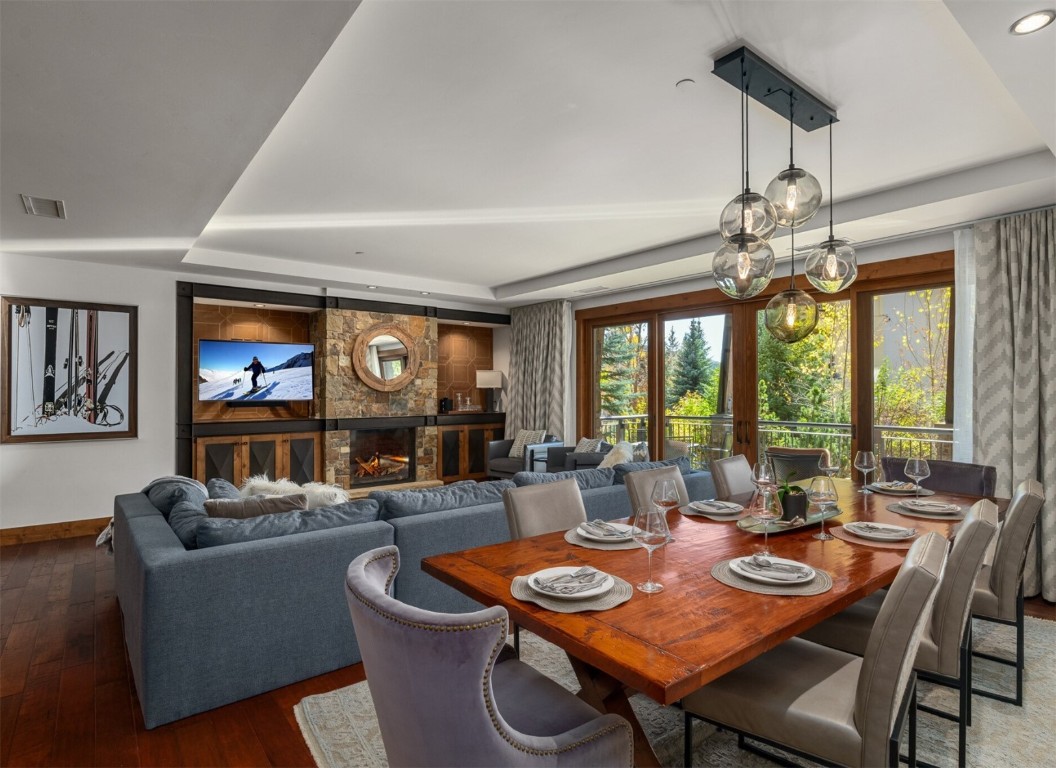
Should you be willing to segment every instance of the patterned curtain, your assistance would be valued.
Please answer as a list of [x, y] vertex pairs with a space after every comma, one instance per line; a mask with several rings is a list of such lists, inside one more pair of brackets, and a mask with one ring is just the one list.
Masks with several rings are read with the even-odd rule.
[[570, 301], [556, 301], [511, 309], [510, 393], [506, 422], [506, 438], [515, 438], [519, 429], [544, 429], [550, 434], [563, 437], [565, 393], [568, 378], [567, 371], [571, 346]]
[[1028, 555], [1024, 573], [1024, 595], [1041, 595], [1047, 600], [1056, 602], [1056, 328], [1056, 208], [1038, 211], [974, 225], [977, 299], [974, 351], [974, 448], [976, 461], [997, 467], [997, 495], [1007, 497], [1023, 479], [1035, 478], [1044, 486], [1046, 497]]

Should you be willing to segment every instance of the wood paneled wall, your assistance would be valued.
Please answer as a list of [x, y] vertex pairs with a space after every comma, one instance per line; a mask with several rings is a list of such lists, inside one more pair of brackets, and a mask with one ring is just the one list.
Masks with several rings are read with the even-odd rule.
[[439, 358], [437, 389], [437, 398], [449, 397], [454, 405], [456, 393], [461, 392], [464, 398], [468, 395], [472, 403], [485, 407], [485, 391], [476, 388], [476, 370], [493, 370], [493, 332], [491, 328], [471, 326], [457, 326], [440, 324], [438, 328]]

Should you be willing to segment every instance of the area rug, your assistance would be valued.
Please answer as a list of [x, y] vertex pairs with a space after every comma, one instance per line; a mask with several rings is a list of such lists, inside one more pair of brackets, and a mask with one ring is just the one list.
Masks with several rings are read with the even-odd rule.
[[[973, 724], [968, 733], [967, 765], [980, 768], [1050, 766], [1056, 753], [1056, 663], [1056, 622], [1026, 618], [1026, 643], [1025, 704], [1022, 708], [977, 696], [973, 697]], [[367, 683], [363, 682], [328, 693], [306, 697], [294, 709], [304, 737], [319, 768], [385, 768], [387, 762]], [[682, 766], [682, 711], [660, 705], [643, 695], [633, 695], [630, 702], [663, 766]], [[694, 765], [724, 768], [736, 766], [767, 768], [772, 762], [738, 749], [735, 736], [698, 721], [694, 730]], [[957, 724], [921, 712], [918, 722], [918, 757], [943, 767], [956, 765]], [[563, 651], [523, 629], [521, 635], [522, 659], [572, 691], [578, 690], [576, 679]], [[1005, 653], [1014, 646], [1014, 629], [985, 622], [975, 622], [976, 649]], [[973, 670], [976, 686], [1010, 692], [1014, 681], [1014, 670], [977, 658]], [[947, 689], [921, 683], [921, 700], [949, 711], [956, 711], [956, 693]]]

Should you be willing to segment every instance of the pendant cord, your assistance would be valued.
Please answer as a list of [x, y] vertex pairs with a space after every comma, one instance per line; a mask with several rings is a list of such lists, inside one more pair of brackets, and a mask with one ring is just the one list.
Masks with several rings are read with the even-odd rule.
[[795, 261], [794, 228], [790, 229], [791, 241], [791, 267], [790, 286], [790, 290], [795, 290]]
[[834, 239], [833, 216], [833, 147], [832, 128], [833, 122], [830, 118], [829, 125], [829, 180], [830, 184], [829, 193], [830, 221], [830, 241]]
[[741, 171], [744, 178], [745, 188], [741, 195], [742, 199], [742, 210], [740, 228], [741, 235], [745, 235], [745, 224], [747, 203], [746, 196], [748, 188], [747, 156], [746, 121], [746, 98], [744, 86], [745, 65], [743, 56], [742, 55], [740, 72], [741, 78], [741, 128], [740, 132], [741, 148], [740, 158], [741, 160]]
[[745, 183], [745, 193], [750, 189], [750, 183], [749, 179], [750, 171], [750, 145], [749, 122], [750, 117], [748, 99], [744, 81], [744, 61], [742, 56], [741, 87], [742, 91], [744, 134], [744, 163], [743, 167]]
[[789, 108], [790, 130], [790, 168], [794, 167], [794, 154], [793, 150], [794, 146], [794, 134], [793, 130], [794, 126], [794, 106], [793, 91], [789, 90], [789, 100], [790, 104]]

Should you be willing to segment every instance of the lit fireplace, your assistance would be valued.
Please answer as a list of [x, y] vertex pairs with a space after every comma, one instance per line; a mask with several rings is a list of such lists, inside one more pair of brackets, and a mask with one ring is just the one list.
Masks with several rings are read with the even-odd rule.
[[410, 427], [378, 429], [356, 429], [350, 431], [350, 487], [377, 485], [405, 482], [415, 478], [415, 427]]

